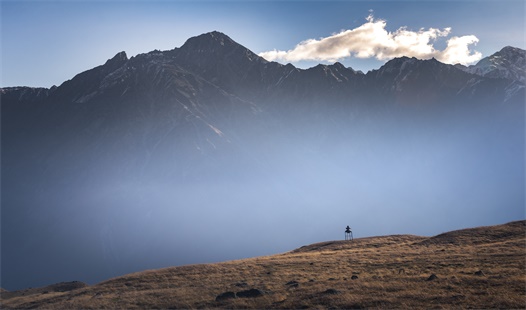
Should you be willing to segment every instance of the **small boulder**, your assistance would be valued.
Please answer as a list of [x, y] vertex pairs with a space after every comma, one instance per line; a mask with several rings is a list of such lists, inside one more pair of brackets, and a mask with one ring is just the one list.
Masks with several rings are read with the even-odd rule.
[[427, 279], [426, 281], [432, 281], [438, 279], [438, 278], [435, 274], [431, 274]]
[[245, 282], [240, 282], [233, 284], [238, 287], [246, 287], [249, 285]]
[[237, 293], [236, 294], [237, 297], [244, 298], [252, 298], [261, 296], [265, 293], [264, 292], [258, 289], [248, 289], [250, 290], [241, 291]]
[[335, 289], [328, 289], [325, 291], [321, 293], [323, 294], [334, 295], [338, 294], [342, 293], [341, 292]]
[[354, 280], [358, 279], [358, 276], [356, 275], [352, 275], [351, 279]]
[[485, 275], [482, 270], [478, 270], [480, 271], [476, 271], [474, 274], [474, 275], [479, 276], [484, 276]]
[[232, 292], [223, 292], [217, 296], [215, 300], [218, 301], [226, 300], [228, 299], [232, 299], [236, 298], [236, 293]]
[[286, 286], [291, 287], [298, 287], [299, 285], [299, 283], [298, 282], [293, 280], [294, 281], [290, 281], [285, 284]]

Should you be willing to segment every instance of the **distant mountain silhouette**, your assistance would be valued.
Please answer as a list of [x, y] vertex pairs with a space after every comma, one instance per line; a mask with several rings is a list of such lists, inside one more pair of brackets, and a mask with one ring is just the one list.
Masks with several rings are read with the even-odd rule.
[[[305, 70], [296, 68], [292, 65], [283, 65], [265, 60], [220, 32], [212, 32], [188, 39], [182, 47], [167, 51], [155, 51], [127, 59], [125, 52], [119, 53], [103, 65], [79, 74], [56, 89], [57, 93], [53, 99], [68, 100], [78, 102], [86, 102], [103, 94], [107, 97], [111, 96], [110, 89], [116, 91], [119, 86], [124, 93], [125, 88], [135, 87], [133, 91], [147, 91], [146, 84], [137, 89], [137, 85], [147, 81], [150, 88], [154, 86], [167, 93], [170, 85], [181, 91], [189, 85], [169, 84], [177, 80], [179, 84], [187, 76], [205, 81], [230, 95], [235, 95], [243, 99], [259, 101], [276, 97], [275, 92], [281, 95], [300, 97], [308, 97], [313, 93], [325, 96], [336, 92], [345, 95], [347, 101], [352, 102], [354, 98], [346, 96], [359, 90], [377, 91], [385, 92], [387, 96], [392, 96], [394, 91], [398, 93], [412, 93], [416, 87], [434, 88], [437, 92], [448, 89], [457, 91], [462, 90], [466, 93], [477, 93], [476, 85], [485, 80], [479, 76], [506, 79], [513, 81], [524, 81], [525, 69], [525, 51], [517, 48], [507, 47], [469, 67], [447, 65], [434, 60], [420, 60], [404, 57], [391, 60], [379, 69], [363, 74], [336, 62], [334, 65], [321, 65]], [[8, 100], [24, 90], [27, 101], [28, 89], [23, 87], [2, 89], [3, 97]], [[494, 83], [495, 92], [502, 92], [502, 84]], [[506, 94], [502, 93], [504, 99], [508, 99], [516, 93]], [[462, 70], [480, 77], [475, 77], [461, 73]], [[42, 100], [42, 92], [34, 95]], [[476, 99], [476, 95], [471, 94], [470, 99]], [[49, 90], [45, 93], [49, 95], [54, 92]], [[126, 94], [117, 92], [120, 97]]]

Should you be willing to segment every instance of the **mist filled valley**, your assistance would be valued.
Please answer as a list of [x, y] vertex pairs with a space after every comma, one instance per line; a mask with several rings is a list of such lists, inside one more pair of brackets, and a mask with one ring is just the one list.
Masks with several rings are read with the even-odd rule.
[[[463, 227], [497, 224], [524, 218], [524, 81], [507, 77], [484, 76], [472, 68], [444, 64], [434, 59], [396, 58], [365, 74], [337, 63], [305, 69], [266, 61], [221, 33], [213, 32], [189, 39], [182, 47], [167, 51], [154, 51], [129, 58], [121, 52], [103, 65], [79, 74], [58, 87], [43, 89], [22, 87], [2, 88], [2, 288], [17, 289], [63, 281], [80, 280], [91, 284], [125, 273], [161, 267], [219, 261], [284, 252], [305, 244], [343, 238], [343, 227], [351, 224], [355, 237], [405, 233], [428, 236]], [[500, 56], [524, 62], [524, 50], [506, 47]]]

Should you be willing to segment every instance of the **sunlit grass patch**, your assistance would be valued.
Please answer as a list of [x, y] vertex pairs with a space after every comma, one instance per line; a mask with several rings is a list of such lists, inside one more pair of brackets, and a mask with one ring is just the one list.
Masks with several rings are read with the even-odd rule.
[[[481, 228], [449, 233], [430, 238], [414, 236], [389, 236], [357, 239], [353, 242], [335, 241], [313, 244], [284, 254], [211, 264], [192, 265], [140, 272], [112, 279], [93, 286], [67, 292], [37, 293], [42, 291], [2, 299], [2, 308], [29, 308], [36, 307], [53, 309], [78, 308], [86, 309], [219, 308], [349, 308], [525, 308], [526, 293], [524, 289], [526, 281], [526, 221], [488, 228]], [[227, 298], [217, 298], [228, 291]], [[257, 292], [255, 296], [248, 296], [251, 292]]]

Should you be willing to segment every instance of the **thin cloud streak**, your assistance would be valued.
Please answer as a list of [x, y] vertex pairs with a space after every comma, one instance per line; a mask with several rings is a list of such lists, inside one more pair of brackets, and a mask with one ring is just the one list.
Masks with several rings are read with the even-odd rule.
[[387, 24], [385, 20], [375, 19], [372, 15], [368, 15], [366, 23], [354, 29], [346, 30], [318, 40], [310, 39], [300, 42], [294, 49], [286, 51], [274, 50], [261, 53], [258, 55], [270, 61], [294, 62], [303, 61], [325, 61], [334, 62], [347, 57], [366, 58], [375, 58], [379, 60], [387, 60], [397, 57], [407, 56], [422, 59], [435, 58], [443, 63], [454, 64], [459, 63], [465, 65], [473, 63], [481, 59], [483, 55], [479, 52], [470, 50], [470, 46], [479, 42], [478, 38], [472, 34], [460, 37], [453, 36], [447, 40], [447, 47], [443, 50], [437, 50], [433, 45], [436, 40], [441, 37], [446, 38], [451, 34], [451, 27], [442, 29], [430, 28], [426, 30], [412, 31], [403, 26], [394, 32], [390, 32], [385, 29]]

